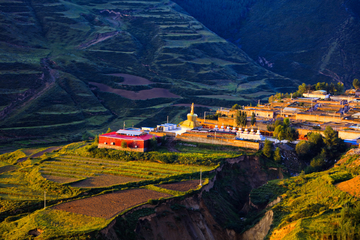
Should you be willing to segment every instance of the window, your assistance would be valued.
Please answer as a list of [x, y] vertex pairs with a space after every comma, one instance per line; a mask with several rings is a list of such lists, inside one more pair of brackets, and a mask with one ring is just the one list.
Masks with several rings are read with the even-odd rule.
[[115, 142], [111, 142], [111, 145], [115, 145]]
[[107, 142], [104, 142], [105, 145], [107, 145]]

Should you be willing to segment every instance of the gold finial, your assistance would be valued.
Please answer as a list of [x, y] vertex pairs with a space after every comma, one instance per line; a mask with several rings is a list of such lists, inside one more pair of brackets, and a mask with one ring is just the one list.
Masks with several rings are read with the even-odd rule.
[[194, 103], [192, 103], [191, 108], [191, 112], [189, 113], [194, 114]]

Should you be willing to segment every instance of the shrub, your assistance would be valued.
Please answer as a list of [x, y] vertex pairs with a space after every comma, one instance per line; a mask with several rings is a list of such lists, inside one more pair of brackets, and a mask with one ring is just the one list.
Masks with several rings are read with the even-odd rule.
[[123, 148], [127, 148], [127, 142], [126, 141], [122, 141], [121, 144], [122, 149]]

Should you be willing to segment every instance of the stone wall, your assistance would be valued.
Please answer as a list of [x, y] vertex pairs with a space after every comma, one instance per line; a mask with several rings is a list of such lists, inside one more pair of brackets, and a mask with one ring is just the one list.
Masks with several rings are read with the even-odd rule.
[[232, 139], [220, 139], [222, 140], [209, 138], [197, 137], [183, 136], [179, 136], [175, 138], [177, 139], [177, 140], [189, 142], [194, 142], [205, 143], [223, 145], [234, 146], [239, 147], [252, 149], [259, 150], [260, 148], [260, 143], [256, 142], [245, 141]]
[[98, 148], [104, 148], [113, 149], [127, 151], [140, 152], [144, 152], [148, 149], [140, 148], [123, 148], [119, 146], [112, 145], [102, 144], [98, 144]]
[[325, 122], [341, 122], [343, 121], [341, 117], [334, 115], [336, 116], [324, 116], [308, 114], [296, 114], [296, 120], [312, 121]]

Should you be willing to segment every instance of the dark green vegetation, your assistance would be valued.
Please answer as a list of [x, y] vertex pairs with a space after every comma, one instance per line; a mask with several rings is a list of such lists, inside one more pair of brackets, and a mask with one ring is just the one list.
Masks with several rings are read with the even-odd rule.
[[238, 111], [236, 117], [236, 122], [237, 126], [245, 127], [247, 123], [247, 113], [243, 111]]
[[49, 142], [60, 142], [86, 139], [110, 127], [117, 130], [126, 121], [126, 126], [152, 126], [166, 121], [168, 115], [170, 121], [179, 123], [189, 110], [184, 106], [173, 104], [188, 104], [193, 102], [208, 106], [231, 106], [235, 103], [245, 104], [256, 99], [265, 99], [270, 95], [286, 87], [292, 91], [296, 85], [288, 79], [266, 70], [254, 62], [241, 50], [210, 31], [175, 4], [164, 0], [146, 1], [133, 0], [124, 2], [114, 1], [54, 1], [33, 0], [29, 1], [1, 1], [0, 10], [0, 140], [5, 142], [11, 139], [23, 140], [28, 139], [24, 144], [31, 144], [40, 136], [46, 136]]
[[[360, 51], [359, 39], [360, 35], [360, 3], [356, 0], [335, 0], [330, 2], [323, 0], [290, 1], [244, 0], [239, 1], [231, 0], [212, 0], [206, 1], [174, 0], [192, 15], [221, 36], [239, 46], [253, 59], [266, 68], [281, 75], [309, 83], [324, 82], [344, 82], [346, 87], [350, 87], [354, 78], [359, 77]], [[282, 92], [288, 92], [285, 87]]]
[[308, 141], [302, 140], [296, 145], [296, 152], [302, 160], [310, 164], [305, 170], [308, 173], [316, 171], [324, 170], [328, 168], [333, 165], [336, 159], [340, 157], [342, 153], [346, 150], [346, 146], [343, 140], [338, 137], [338, 132], [334, 130], [329, 126], [327, 126], [324, 132], [324, 137], [319, 133], [312, 132], [307, 135]]

